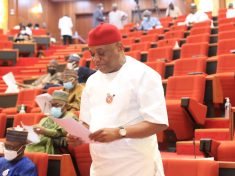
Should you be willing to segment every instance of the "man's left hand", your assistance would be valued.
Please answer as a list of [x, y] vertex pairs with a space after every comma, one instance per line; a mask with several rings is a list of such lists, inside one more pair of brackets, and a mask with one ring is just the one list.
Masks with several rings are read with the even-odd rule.
[[89, 136], [91, 140], [93, 140], [97, 142], [111, 142], [115, 140], [120, 139], [119, 128], [103, 128], [105, 129], [101, 129], [91, 134], [89, 135], [91, 136]]

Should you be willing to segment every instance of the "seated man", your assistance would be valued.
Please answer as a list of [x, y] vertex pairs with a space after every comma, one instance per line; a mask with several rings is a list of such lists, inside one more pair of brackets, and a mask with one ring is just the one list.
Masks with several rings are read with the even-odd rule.
[[155, 17], [151, 17], [152, 13], [148, 10], [145, 10], [143, 13], [143, 19], [139, 28], [139, 30], [150, 30], [154, 28], [158, 28], [162, 27], [160, 22], [159, 19], [158, 19]]
[[233, 6], [233, 3], [229, 3], [229, 4], [226, 14], [226, 18], [234, 18], [235, 16], [235, 10]]
[[[40, 135], [40, 142], [34, 144], [30, 144], [26, 146], [26, 151], [31, 152], [42, 152], [46, 153], [51, 154], [61, 153], [60, 149], [67, 146], [67, 144], [63, 137], [65, 137], [67, 133], [65, 130], [58, 125], [49, 117], [44, 117], [39, 123], [39, 124], [35, 126], [35, 132]], [[51, 115], [55, 118], [72, 118], [77, 119], [77, 117], [71, 112], [67, 111], [68, 103], [68, 93], [65, 92], [60, 90], [55, 90], [53, 93], [52, 97], [51, 106]]]
[[36, 80], [30, 85], [31, 84], [25, 84], [17, 83], [18, 86], [25, 88], [39, 88], [46, 89], [50, 87], [59, 86], [61, 86], [62, 81], [61, 80], [61, 73], [57, 72], [58, 68], [58, 62], [54, 59], [50, 61], [47, 67], [48, 74], [43, 75]]
[[22, 128], [8, 128], [7, 131], [6, 136], [6, 140], [4, 144], [4, 157], [0, 157], [0, 175], [5, 176], [38, 176], [37, 169], [34, 163], [26, 157], [24, 157], [24, 153], [25, 147], [27, 140], [28, 132], [23, 130]]
[[77, 72], [73, 70], [65, 70], [63, 74], [63, 81], [64, 91], [65, 91], [69, 94], [68, 101], [68, 106], [67, 111], [79, 111], [80, 109], [80, 104], [82, 91], [84, 87], [83, 85], [78, 83], [78, 79]]
[[86, 83], [87, 79], [94, 73], [97, 71], [90, 69], [86, 67], [79, 67], [80, 57], [76, 54], [71, 54], [68, 59], [67, 68], [67, 69], [71, 69], [77, 71], [78, 77], [78, 82], [81, 83]]
[[197, 9], [197, 5], [193, 3], [191, 4], [190, 5], [190, 11], [191, 13], [187, 15], [185, 22], [186, 25], [189, 26], [193, 24], [194, 23], [202, 22], [205, 21], [210, 20], [207, 14], [201, 11], [198, 11]]

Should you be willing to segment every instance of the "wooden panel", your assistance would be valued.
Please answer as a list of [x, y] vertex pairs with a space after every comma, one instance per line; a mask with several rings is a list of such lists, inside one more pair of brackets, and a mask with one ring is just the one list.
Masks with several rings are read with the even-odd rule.
[[[77, 31], [86, 39], [87, 34], [91, 27], [91, 16], [86, 15], [80, 16], [80, 14], [91, 14], [94, 12], [97, 3], [101, 2], [104, 4], [104, 8], [105, 12], [110, 12], [112, 3], [116, 2], [121, 10], [125, 11], [129, 16], [129, 20], [131, 20], [131, 10], [135, 9], [136, 5], [134, 0], [102, 0], [80, 1], [54, 2], [50, 0], [9, 0], [9, 9], [15, 9], [15, 15], [9, 15], [9, 22], [8, 27], [11, 28], [16, 25], [20, 22], [26, 23], [30, 22], [35, 23], [37, 22], [41, 25], [45, 25], [50, 33], [60, 41], [60, 31], [58, 28], [58, 22], [59, 18], [66, 14], [67, 14], [72, 18], [74, 26], [73, 32]], [[184, 13], [188, 11], [189, 4], [194, 0], [184, 0], [186, 1], [178, 0], [172, 0], [172, 2], [176, 4], [182, 11]], [[153, 0], [140, 0], [140, 9], [146, 9], [153, 8]], [[43, 14], [33, 14], [31, 11], [32, 7], [33, 7], [40, 2], [41, 2], [43, 9]], [[157, 6], [160, 8], [166, 8], [171, 0], [158, 0]]]

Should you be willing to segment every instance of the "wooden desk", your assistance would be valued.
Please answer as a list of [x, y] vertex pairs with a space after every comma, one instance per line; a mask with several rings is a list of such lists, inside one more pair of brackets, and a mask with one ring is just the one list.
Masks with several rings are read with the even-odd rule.
[[35, 55], [37, 51], [36, 47], [36, 43], [34, 42], [23, 42], [21, 43], [13, 43], [13, 47], [14, 49], [18, 49], [19, 50], [19, 54], [29, 54], [29, 56], [31, 56]]
[[17, 61], [19, 53], [17, 49], [3, 49], [5, 50], [0, 50], [0, 60], [8, 61], [9, 60], [13, 62], [13, 65], [15, 65]]
[[10, 107], [14, 107], [16, 106], [16, 102], [18, 97], [18, 93], [6, 93], [8, 94], [4, 93], [0, 93], [0, 107], [5, 108]]
[[50, 37], [48, 36], [33, 36], [33, 39], [37, 44], [38, 45], [46, 46], [46, 49], [48, 49], [50, 45]]

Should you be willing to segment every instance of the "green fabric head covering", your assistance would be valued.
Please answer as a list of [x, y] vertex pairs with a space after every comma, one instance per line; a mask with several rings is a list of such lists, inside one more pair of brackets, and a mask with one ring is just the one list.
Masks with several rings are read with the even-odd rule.
[[52, 95], [52, 99], [55, 100], [59, 100], [63, 101], [67, 103], [68, 102], [68, 98], [69, 94], [68, 93], [61, 90], [55, 90]]

